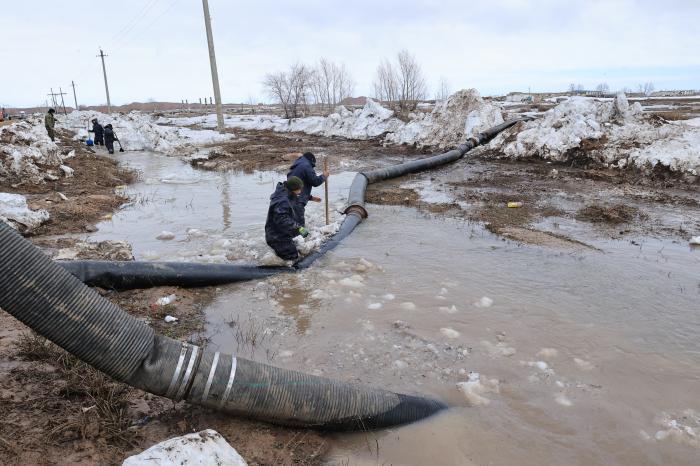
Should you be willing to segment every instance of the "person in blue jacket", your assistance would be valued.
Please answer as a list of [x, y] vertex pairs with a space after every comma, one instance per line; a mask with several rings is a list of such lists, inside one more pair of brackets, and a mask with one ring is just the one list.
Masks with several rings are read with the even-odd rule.
[[329, 178], [329, 174], [326, 170], [319, 176], [315, 171], [316, 159], [313, 153], [307, 152], [301, 156], [292, 164], [288, 173], [287, 177], [295, 176], [301, 179], [304, 184], [302, 191], [299, 197], [299, 201], [302, 207], [302, 225], [305, 225], [304, 212], [306, 205], [310, 200], [316, 202], [321, 202], [321, 198], [311, 195], [311, 191], [313, 187], [317, 187], [323, 184]]
[[293, 241], [294, 237], [300, 235], [305, 238], [310, 234], [303, 224], [303, 208], [299, 201], [304, 185], [303, 181], [295, 176], [290, 176], [285, 183], [280, 182], [271, 196], [265, 227], [265, 237], [267, 243], [282, 260], [296, 260], [299, 256], [296, 246]]

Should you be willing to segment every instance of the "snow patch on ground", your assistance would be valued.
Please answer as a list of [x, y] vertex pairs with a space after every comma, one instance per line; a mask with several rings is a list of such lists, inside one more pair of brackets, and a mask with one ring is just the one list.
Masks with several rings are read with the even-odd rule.
[[48, 137], [42, 118], [31, 118], [0, 127], [0, 178], [7, 178], [13, 180], [35, 184], [43, 183], [47, 176], [58, 179], [58, 173], [63, 173], [59, 169], [65, 159], [70, 157], [75, 153], [62, 154], [59, 146]]
[[26, 197], [18, 194], [0, 193], [0, 219], [21, 232], [26, 233], [31, 231], [36, 228], [49, 219], [49, 213], [44, 210], [40, 210], [34, 211], [28, 208]]
[[[125, 150], [144, 150], [157, 152], [169, 155], [190, 155], [199, 150], [202, 145], [224, 142], [235, 137], [232, 133], [221, 134], [216, 131], [208, 130], [195, 130], [188, 128], [173, 126], [161, 126], [149, 115], [138, 112], [131, 112], [127, 114], [113, 114], [109, 115], [94, 111], [73, 111], [58, 124], [76, 133], [74, 140], [85, 140], [88, 135], [87, 128], [92, 126], [89, 122], [95, 117], [103, 126], [109, 123], [113, 125], [115, 132]], [[115, 142], [115, 148], [120, 147]], [[95, 136], [90, 132], [91, 137]]]
[[682, 122], [666, 123], [655, 121], [643, 114], [639, 103], [630, 104], [624, 95], [620, 94], [615, 99], [606, 100], [583, 97], [572, 97], [543, 114], [541, 119], [523, 123], [500, 134], [490, 143], [490, 147], [512, 158], [536, 157], [556, 161], [567, 161], [574, 151], [580, 150], [583, 155], [605, 165], [620, 168], [631, 166], [646, 169], [660, 164], [672, 170], [693, 175], [700, 173], [700, 129], [696, 126]]
[[247, 466], [246, 462], [230, 444], [217, 432], [211, 429], [174, 438], [159, 443], [136, 455], [128, 457], [123, 461], [123, 466], [134, 466], [153, 465], [162, 466], [199, 465], [203, 466], [210, 465]]

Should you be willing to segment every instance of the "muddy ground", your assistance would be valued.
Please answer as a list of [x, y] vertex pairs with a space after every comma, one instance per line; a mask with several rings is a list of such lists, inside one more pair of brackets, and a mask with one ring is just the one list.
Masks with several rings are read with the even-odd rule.
[[[64, 164], [74, 169], [74, 175], [70, 177], [62, 176], [54, 181], [47, 179], [44, 184], [36, 185], [14, 180], [0, 180], [0, 192], [16, 193], [25, 195], [30, 208], [48, 210], [51, 219], [32, 232], [33, 235], [44, 235], [91, 231], [95, 230], [94, 225], [103, 217], [110, 214], [128, 200], [118, 193], [117, 187], [129, 184], [136, 180], [137, 173], [118, 167], [118, 161], [91, 151], [83, 143], [72, 139], [73, 133], [61, 129], [57, 133], [57, 143], [65, 153], [75, 150], [75, 156], [65, 160]], [[58, 193], [63, 194], [67, 199], [63, 199]]]
[[[285, 428], [224, 416], [193, 406], [169, 401], [116, 383], [27, 331], [26, 327], [0, 310], [0, 417], [0, 464], [120, 464], [124, 458], [167, 438], [208, 428], [219, 430], [250, 464], [321, 464], [330, 445], [322, 434]], [[557, 228], [560, 222], [579, 222], [600, 234], [615, 237], [637, 234], [665, 235], [684, 241], [700, 230], [700, 199], [697, 186], [664, 177], [648, 180], [632, 173], [541, 162], [515, 162], [494, 160], [481, 150], [462, 160], [440, 169], [371, 186], [367, 193], [367, 202], [415, 207], [429, 215], [451, 216], [485, 224], [493, 233], [522, 242], [569, 250], [592, 247]], [[53, 221], [36, 231], [32, 240], [54, 258], [131, 260], [129, 246], [122, 243], [86, 244], [71, 238], [46, 237], [50, 235], [90, 230], [96, 221], [116, 210], [126, 200], [114, 192], [116, 187], [136, 180], [133, 173], [120, 169], [112, 159], [92, 154], [77, 146], [77, 156], [66, 163], [75, 169], [75, 176], [40, 186], [0, 186], [2, 190], [26, 194], [32, 206], [48, 209]], [[208, 160], [193, 161], [195, 167], [211, 170], [285, 170], [289, 164], [285, 153], [310, 150], [320, 156], [331, 155], [333, 170], [361, 170], [420, 157], [422, 152], [409, 147], [384, 147], [376, 141], [356, 141], [260, 131], [236, 132], [244, 138], [215, 148]], [[215, 288], [188, 290], [167, 287], [125, 292], [98, 290], [103, 296], [152, 325], [156, 331], [183, 340], [204, 343], [202, 309], [218, 293]], [[431, 200], [420, 188], [427, 184], [447, 197], [440, 201]], [[158, 298], [172, 293], [179, 299], [166, 307], [153, 305]], [[166, 313], [180, 318], [177, 324], [166, 324], [163, 319]], [[67, 135], [61, 135], [61, 144], [74, 145]], [[55, 190], [67, 195], [68, 201], [57, 200]], [[522, 203], [520, 207], [507, 208], [508, 201]]]
[[236, 129], [237, 139], [223, 144], [217, 144], [210, 152], [208, 159], [193, 160], [192, 165], [198, 168], [221, 171], [230, 170], [240, 170], [246, 172], [257, 170], [286, 170], [294, 159], [288, 154], [309, 151], [315, 154], [319, 162], [319, 172], [321, 158], [327, 156], [336, 170], [354, 169], [358, 165], [364, 168], [373, 166], [387, 157], [396, 160], [416, 158], [429, 152], [406, 146], [383, 146], [379, 140], [354, 141], [341, 138], [330, 138], [297, 133], [277, 133], [270, 131], [245, 131]]

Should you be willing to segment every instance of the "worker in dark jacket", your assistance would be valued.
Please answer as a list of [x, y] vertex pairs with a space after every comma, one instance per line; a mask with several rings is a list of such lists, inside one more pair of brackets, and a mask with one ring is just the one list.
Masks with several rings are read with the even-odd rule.
[[292, 176], [285, 182], [278, 183], [275, 191], [271, 196], [265, 228], [265, 235], [267, 243], [282, 260], [297, 260], [298, 252], [293, 240], [294, 237], [300, 235], [305, 238], [310, 233], [303, 225], [303, 211], [299, 200], [304, 184], [300, 178]]
[[327, 180], [329, 174], [326, 170], [320, 175], [316, 174], [314, 168], [316, 164], [316, 157], [310, 152], [306, 152], [301, 156], [292, 164], [288, 173], [287, 177], [295, 176], [301, 179], [304, 185], [301, 195], [299, 196], [299, 200], [302, 207], [302, 218], [303, 220], [305, 207], [309, 200], [316, 202], [321, 202], [321, 198], [311, 195], [312, 187], [317, 187], [321, 185]]
[[99, 124], [96, 118], [92, 120], [93, 128], [89, 131], [94, 133], [94, 145], [104, 145], [104, 128]]
[[45, 116], [45, 127], [49, 136], [53, 142], [55, 138], [55, 129], [54, 131], [55, 123], [55, 110], [52, 108], [50, 108]]
[[104, 125], [104, 143], [107, 149], [109, 154], [114, 154], [114, 140], [118, 140], [114, 132], [111, 124]]

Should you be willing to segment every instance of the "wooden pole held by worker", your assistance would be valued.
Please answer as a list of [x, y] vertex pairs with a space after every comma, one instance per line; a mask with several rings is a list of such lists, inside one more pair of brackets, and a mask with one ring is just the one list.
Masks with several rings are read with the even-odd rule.
[[[329, 195], [328, 180], [327, 177], [324, 183], [325, 195], [325, 215], [326, 225], [329, 225]], [[328, 172], [328, 156], [327, 156], [325, 157], [324, 158], [324, 172]]]

